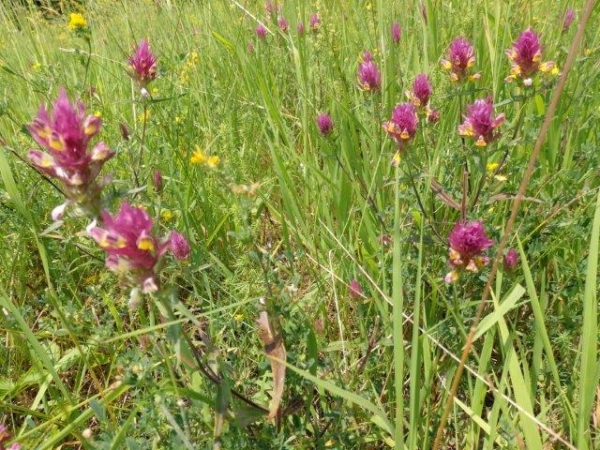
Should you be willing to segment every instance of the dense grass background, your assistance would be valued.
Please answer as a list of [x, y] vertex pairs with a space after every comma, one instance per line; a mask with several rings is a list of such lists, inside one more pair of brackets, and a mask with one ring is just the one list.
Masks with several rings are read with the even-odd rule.
[[[528, 92], [504, 81], [511, 66], [504, 53], [528, 26], [541, 35], [545, 57], [562, 67], [578, 23], [562, 33], [563, 13], [571, 6], [581, 18], [581, 6], [564, 1], [420, 1], [404, 2], [363, 1], [279, 2], [291, 31], [282, 34], [262, 2], [101, 1], [42, 8], [5, 4], [0, 5], [0, 134], [1, 138], [0, 271], [0, 419], [27, 448], [205, 448], [339, 448], [431, 448], [457, 362], [482, 294], [488, 269], [445, 285], [448, 251], [446, 236], [461, 215], [431, 189], [437, 182], [459, 204], [465, 195], [468, 219], [484, 221], [489, 235], [498, 243], [557, 80], [550, 77]], [[597, 266], [600, 213], [599, 191], [600, 41], [595, 25], [600, 19], [595, 8], [509, 242], [521, 255], [518, 270], [498, 275], [445, 430], [443, 448], [600, 448], [600, 405], [597, 310]], [[146, 207], [156, 219], [161, 236], [175, 227], [193, 243], [190, 262], [166, 267], [163, 284], [170, 287], [161, 301], [147, 297], [138, 309], [128, 307], [129, 293], [104, 266], [102, 253], [83, 232], [89, 220], [75, 216], [54, 228], [48, 212], [63, 200], [24, 159], [28, 149], [37, 147], [25, 129], [41, 104], [52, 104], [62, 86], [104, 119], [101, 136], [118, 154], [104, 169], [115, 177], [105, 194], [112, 212], [123, 198]], [[418, 73], [429, 73], [434, 87], [433, 104], [442, 113], [439, 123], [422, 126], [397, 169], [389, 164], [396, 148], [381, 128]], [[282, 412], [275, 422], [235, 396], [234, 391], [267, 409], [273, 382], [255, 322], [261, 307], [262, 298], [285, 343], [288, 363]], [[456, 130], [467, 103], [490, 95], [507, 119], [501, 140], [483, 151], [462, 141]], [[159, 59], [160, 77], [149, 86], [153, 98], [147, 115], [127, 71], [127, 58], [136, 43], [146, 37]], [[456, 36], [466, 36], [475, 46], [481, 81], [461, 87], [452, 83], [438, 64]], [[356, 71], [363, 50], [371, 51], [383, 74], [382, 91], [369, 94], [357, 88]], [[68, 12], [82, 12], [89, 22], [90, 42], [67, 29]], [[189, 163], [196, 146], [222, 159], [215, 170]], [[314, 120], [320, 112], [330, 112], [335, 125], [333, 135], [321, 137]], [[140, 191], [135, 192], [132, 170], [144, 145]], [[166, 182], [162, 194], [152, 189], [150, 177], [159, 168]], [[402, 40], [394, 45], [389, 31], [394, 20], [402, 25]], [[258, 18], [270, 31], [265, 42], [254, 36]], [[318, 33], [307, 30], [313, 11], [322, 17]], [[363, 290], [363, 298], [350, 295], [348, 284], [356, 278]], [[485, 164], [506, 161], [495, 178]], [[299, 20], [308, 25], [305, 36], [295, 32]], [[470, 171], [467, 193], [463, 190], [465, 166]], [[215, 373], [212, 381], [202, 371]]]

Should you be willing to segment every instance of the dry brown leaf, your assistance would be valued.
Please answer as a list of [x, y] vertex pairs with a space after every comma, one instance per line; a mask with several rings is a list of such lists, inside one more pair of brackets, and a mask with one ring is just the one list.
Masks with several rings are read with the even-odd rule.
[[270, 359], [273, 379], [273, 384], [268, 419], [276, 419], [283, 395], [284, 388], [286, 367], [284, 363], [286, 360], [286, 352], [281, 336], [274, 336], [270, 325], [268, 315], [266, 311], [261, 311], [257, 320], [257, 324], [259, 328], [259, 337], [263, 344], [266, 355]]

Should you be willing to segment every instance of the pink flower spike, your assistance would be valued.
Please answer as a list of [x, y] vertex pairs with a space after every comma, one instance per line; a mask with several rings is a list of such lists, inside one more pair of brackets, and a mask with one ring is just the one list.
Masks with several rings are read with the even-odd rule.
[[297, 27], [297, 31], [298, 35], [303, 35], [305, 32], [305, 27], [303, 22], [298, 22]]
[[401, 36], [401, 28], [398, 22], [394, 22], [391, 28], [392, 40], [394, 44], [398, 44], [400, 42]]
[[504, 258], [504, 269], [508, 272], [514, 270], [517, 266], [519, 262], [519, 257], [518, 252], [514, 249], [510, 248], [512, 249], [509, 249]]
[[417, 106], [427, 106], [429, 100], [432, 93], [432, 87], [428, 75], [424, 74], [419, 74], [415, 79], [413, 85], [412, 92], [411, 96], [416, 107]]
[[157, 74], [157, 61], [150, 49], [148, 41], [149, 40], [143, 39], [135, 49], [133, 53], [128, 60], [130, 65], [132, 77], [133, 77], [140, 87], [145, 89], [148, 83], [155, 79]]
[[473, 47], [469, 41], [463, 38], [457, 38], [450, 45], [448, 53], [448, 59], [441, 61], [442, 68], [450, 72], [452, 81], [474, 80], [479, 78], [479, 74], [469, 75], [470, 69], [474, 66], [476, 61]]
[[33, 166], [42, 172], [61, 181], [66, 197], [81, 206], [86, 207], [86, 203], [93, 203], [98, 193], [94, 181], [104, 163], [114, 156], [114, 152], [105, 144], [101, 142], [88, 152], [89, 141], [100, 131], [102, 122], [100, 118], [92, 115], [86, 116], [85, 107], [81, 102], [70, 104], [65, 90], [61, 89], [59, 96], [50, 113], [44, 106], [40, 109], [36, 118], [27, 128], [35, 141], [47, 151], [33, 149], [28, 152], [28, 158]]
[[283, 17], [279, 17], [278, 21], [278, 25], [281, 30], [283, 33], [287, 33], [289, 29], [289, 24], [285, 18]]
[[265, 10], [268, 17], [271, 17], [274, 13], [279, 14], [281, 11], [281, 6], [279, 5], [275, 5], [277, 4], [270, 0], [266, 2], [265, 6]]
[[495, 242], [488, 238], [482, 223], [478, 221], [472, 222], [457, 222], [453, 228], [448, 238], [450, 256], [449, 261], [450, 266], [454, 268], [451, 278], [456, 279], [457, 271], [464, 269], [475, 272], [480, 268], [488, 264], [490, 259], [482, 254], [488, 248]]
[[106, 265], [110, 270], [128, 278], [134, 286], [141, 287], [144, 292], [153, 292], [158, 288], [157, 273], [161, 259], [165, 252], [169, 251], [180, 259], [189, 256], [189, 246], [184, 237], [173, 231], [166, 240], [159, 241], [152, 233], [153, 223], [147, 212], [142, 207], [133, 207], [124, 201], [118, 213], [113, 216], [106, 211], [102, 211], [102, 217], [103, 227], [97, 226], [96, 221], [92, 222], [87, 229], [88, 235], [97, 242], [106, 253]]
[[153, 174], [153, 184], [155, 191], [159, 193], [162, 191], [163, 187], [163, 178], [162, 173], [160, 170], [156, 169]]
[[323, 114], [319, 114], [316, 120], [318, 128], [322, 136], [328, 136], [333, 130], [334, 125], [330, 115], [326, 113], [321, 113]]
[[365, 297], [361, 287], [359, 283], [356, 279], [354, 279], [349, 283], [348, 287], [349, 289], [349, 295], [351, 300], [357, 300]]
[[499, 137], [499, 133], [495, 130], [506, 120], [503, 113], [494, 118], [494, 111], [492, 97], [486, 99], [481, 99], [477, 100], [472, 104], [467, 106], [467, 114], [463, 123], [458, 126], [458, 131], [461, 136], [469, 137], [476, 140], [475, 146], [484, 147]]
[[383, 128], [395, 141], [400, 149], [404, 148], [407, 144], [415, 135], [419, 122], [415, 107], [412, 103], [403, 103], [397, 105], [393, 111], [391, 120], [384, 123]]
[[563, 33], [567, 31], [570, 27], [575, 18], [575, 12], [574, 10], [570, 8], [566, 10], [563, 21], [562, 30]]
[[435, 123], [439, 120], [440, 116], [440, 112], [436, 109], [427, 107], [427, 121], [430, 123]]
[[267, 29], [261, 24], [260, 24], [256, 27], [255, 32], [255, 33], [259, 39], [264, 40], [266, 39], [267, 31]]
[[511, 61], [512, 65], [509, 76], [505, 79], [508, 83], [520, 78], [526, 86], [530, 86], [532, 83], [531, 77], [539, 71], [546, 72], [550, 71], [555, 66], [552, 61], [542, 62], [542, 51], [538, 35], [530, 29], [526, 29], [514, 43], [512, 48], [506, 51], [506, 55]]
[[310, 18], [310, 27], [312, 32], [317, 32], [320, 27], [321, 20], [318, 14], [317, 13], [313, 13]]
[[358, 71], [358, 81], [361, 88], [365, 91], [374, 91], [379, 90], [381, 83], [381, 76], [378, 68], [374, 61], [370, 52], [365, 51], [363, 55], [362, 62], [359, 66]]
[[170, 235], [170, 249], [174, 256], [179, 260], [183, 260], [188, 258], [190, 253], [190, 246], [185, 237], [176, 231], [172, 231]]

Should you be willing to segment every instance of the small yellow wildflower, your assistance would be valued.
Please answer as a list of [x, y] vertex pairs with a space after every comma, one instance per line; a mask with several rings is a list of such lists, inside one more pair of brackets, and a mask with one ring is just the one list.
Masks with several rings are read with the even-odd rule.
[[67, 25], [67, 28], [74, 31], [88, 27], [87, 26], [87, 21], [83, 15], [79, 13], [72, 13], [71, 12], [69, 21]]
[[139, 114], [138, 119], [138, 121], [143, 123], [148, 121], [150, 117], [150, 111], [148, 110], [144, 113]]
[[164, 209], [161, 213], [161, 219], [165, 222], [169, 222], [173, 220], [175, 216], [173, 212], [174, 211], [172, 211], [168, 209]]
[[208, 160], [208, 158], [204, 151], [198, 146], [197, 147], [196, 145], [195, 150], [190, 159], [191, 164], [205, 164]]
[[499, 163], [495, 162], [491, 163], [486, 164], [486, 169], [489, 176], [493, 176], [496, 180], [503, 182], [507, 180], [507, 177], [501, 174], [496, 174], [496, 172], [499, 166]]
[[42, 64], [37, 61], [32, 64], [31, 68], [33, 71], [37, 71], [41, 69], [42, 68]]
[[551, 75], [556, 76], [560, 75], [560, 73], [559, 69], [557, 65], [555, 65], [551, 70]]
[[153, 87], [151, 92], [152, 92], [153, 95], [158, 95], [159, 91], [160, 90], [156, 87]]
[[242, 322], [244, 319], [244, 315], [242, 314], [236, 314], [234, 317], [234, 319], [238, 322]]
[[98, 110], [93, 113], [94, 116], [99, 118], [103, 116], [102, 115], [101, 111]]
[[219, 156], [213, 155], [211, 156], [209, 156], [207, 161], [206, 164], [209, 168], [215, 168], [219, 164], [220, 160]]
[[487, 172], [491, 174], [494, 173], [499, 166], [499, 163], [495, 162], [491, 163], [487, 163], [486, 168]]

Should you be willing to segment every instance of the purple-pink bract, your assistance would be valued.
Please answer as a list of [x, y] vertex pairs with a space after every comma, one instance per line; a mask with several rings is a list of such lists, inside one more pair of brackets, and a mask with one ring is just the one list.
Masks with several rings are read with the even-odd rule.
[[100, 131], [102, 119], [94, 115], [86, 116], [85, 107], [81, 102], [70, 104], [65, 90], [61, 89], [59, 97], [54, 104], [50, 113], [45, 106], [41, 108], [33, 122], [29, 125], [28, 129], [35, 141], [47, 151], [29, 150], [28, 157], [32, 164], [41, 171], [62, 181], [64, 185], [73, 189], [73, 196], [83, 193], [98, 174], [103, 164], [115, 154], [103, 142], [99, 143], [88, 153], [88, 142]]
[[418, 100], [418, 106], [425, 106], [428, 104], [430, 97], [432, 93], [432, 87], [429, 78], [426, 74], [419, 74], [415, 79], [413, 85], [413, 91], [412, 91], [414, 99]]
[[467, 106], [467, 114], [463, 123], [458, 128], [459, 134], [463, 136], [475, 138], [477, 146], [481, 147], [485, 146], [497, 138], [500, 134], [495, 130], [506, 120], [503, 113], [494, 118], [494, 110], [492, 98], [488, 97], [487, 99], [481, 99], [477, 100], [472, 104]]
[[358, 79], [361, 88], [366, 91], [374, 91], [379, 89], [381, 85], [381, 76], [377, 66], [373, 60], [370, 52], [365, 51], [363, 55], [362, 61], [358, 69]]
[[415, 107], [412, 103], [403, 103], [397, 105], [394, 109], [390, 120], [384, 123], [383, 128], [396, 142], [400, 148], [404, 147], [409, 140], [413, 138], [416, 133], [419, 121]]
[[146, 87], [148, 83], [156, 78], [157, 72], [157, 61], [150, 49], [148, 41], [149, 40], [143, 39], [135, 49], [132, 55], [129, 59], [129, 63], [132, 70], [132, 75], [137, 82], [142, 88]]
[[321, 134], [325, 136], [329, 135], [333, 130], [334, 125], [330, 115], [326, 113], [321, 113], [323, 114], [319, 114], [316, 120], [318, 128]]

